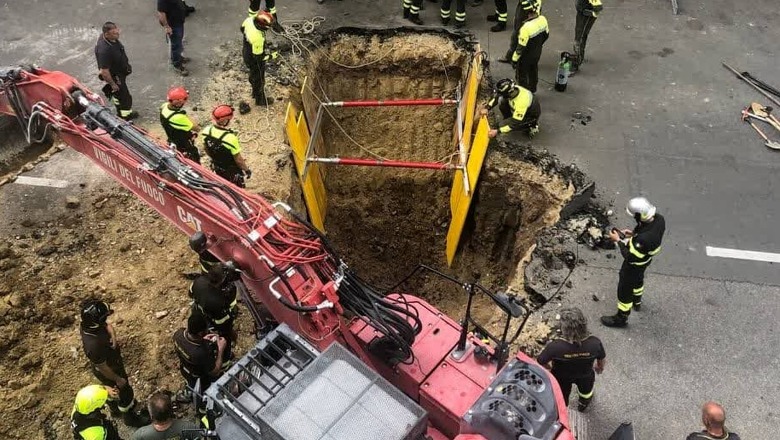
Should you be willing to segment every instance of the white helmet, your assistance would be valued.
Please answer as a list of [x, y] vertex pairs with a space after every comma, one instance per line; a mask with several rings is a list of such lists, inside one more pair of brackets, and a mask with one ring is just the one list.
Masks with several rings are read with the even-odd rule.
[[626, 207], [626, 212], [638, 221], [645, 221], [653, 217], [656, 212], [656, 207], [649, 202], [645, 197], [636, 197], [629, 200]]

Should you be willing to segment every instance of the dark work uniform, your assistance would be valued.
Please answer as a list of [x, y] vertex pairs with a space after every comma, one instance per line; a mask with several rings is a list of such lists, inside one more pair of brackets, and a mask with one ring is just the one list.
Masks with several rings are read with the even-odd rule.
[[640, 222], [633, 230], [633, 236], [628, 239], [626, 244], [617, 242], [624, 259], [620, 271], [617, 291], [618, 301], [618, 313], [626, 317], [630, 314], [632, 306], [641, 304], [644, 287], [643, 283], [645, 271], [652, 261], [654, 255], [658, 254], [661, 249], [661, 244], [665, 230], [665, 220], [662, 215], [656, 214], [653, 221], [648, 223]]
[[97, 63], [99, 69], [108, 69], [118, 86], [118, 90], [115, 92], [111, 90], [111, 86], [107, 83], [102, 89], [108, 98], [116, 108], [117, 114], [122, 117], [128, 116], [132, 111], [133, 100], [126, 83], [126, 77], [131, 74], [132, 68], [130, 64], [123, 45], [120, 41], [110, 42], [102, 34], [98, 39], [95, 48], [95, 52]]
[[512, 60], [516, 64], [516, 82], [523, 87], [534, 93], [536, 92], [538, 80], [538, 63], [542, 53], [543, 46], [549, 36], [549, 30], [547, 21], [544, 16], [538, 16], [523, 22], [517, 33], [518, 46], [512, 56]]
[[184, 27], [186, 16], [186, 6], [182, 0], [157, 0], [157, 11], [166, 14], [168, 24], [171, 28], [172, 32], [169, 37], [170, 45], [170, 60], [174, 67], [181, 68], [182, 64], [181, 60], [183, 49]]
[[[218, 354], [218, 349], [216, 344], [207, 340], [186, 335], [185, 329], [181, 328], [174, 333], [173, 338], [176, 353], [180, 362], [180, 371], [190, 388], [194, 388], [198, 379], [201, 381], [201, 395], [208, 388], [214, 379], [211, 374], [216, 365]], [[201, 398], [197, 403], [197, 408], [200, 413], [205, 413], [205, 403]]]
[[215, 255], [208, 251], [204, 249], [199, 255], [199, 260], [201, 272], [203, 274], [207, 274], [213, 266], [220, 263], [220, 261]]
[[560, 385], [567, 407], [569, 403], [569, 396], [573, 384], [577, 385], [580, 406], [587, 406], [593, 395], [595, 380], [594, 362], [605, 358], [606, 354], [601, 342], [596, 336], [589, 336], [578, 345], [561, 339], [556, 339], [548, 343], [537, 359], [539, 363], [545, 365], [552, 361], [552, 373]]
[[528, 9], [524, 4], [523, 0], [519, 0], [515, 12], [513, 24], [513, 32], [510, 36], [510, 46], [505, 56], [506, 61], [511, 61], [512, 55], [517, 50], [518, 40], [517, 38], [518, 32], [524, 21], [526, 21], [530, 13], [534, 11], [537, 15], [541, 15], [541, 10], [542, 0], [533, 0], [530, 4], [532, 9]]
[[[465, 8], [466, 4], [466, 0], [456, 0], [456, 11], [455, 18], [456, 26], [461, 27], [465, 25], [466, 17], [466, 12]], [[440, 10], [440, 14], [443, 25], [448, 25], [451, 17], [451, 5], [453, 0], [442, 0], [442, 4]]]
[[234, 324], [237, 312], [237, 290], [234, 283], [226, 280], [221, 286], [213, 286], [206, 275], [199, 275], [190, 286], [190, 297], [194, 300], [192, 313], [200, 313], [205, 317], [210, 329], [227, 340], [223, 358], [226, 362], [232, 359], [232, 345], [234, 341]]
[[236, 135], [232, 130], [225, 128], [221, 128], [215, 125], [209, 125], [200, 132], [203, 137], [205, 149], [207, 154], [212, 160], [212, 168], [215, 173], [227, 180], [232, 182], [241, 188], [245, 188], [244, 174], [234, 157], [241, 152], [240, 144]]
[[710, 434], [705, 431], [690, 433], [686, 438], [686, 440], [741, 440], [739, 436], [735, 433], [729, 432], [724, 428], [724, 436], [715, 436]]
[[265, 74], [266, 62], [271, 58], [270, 54], [266, 53], [266, 31], [258, 28], [255, 24], [254, 17], [250, 15], [242, 24], [241, 29], [243, 37], [242, 56], [245, 64], [249, 70], [249, 80], [252, 90], [252, 95], [255, 100], [256, 105], [265, 105], [264, 101], [266, 100], [265, 89]]
[[181, 108], [174, 108], [170, 103], [166, 102], [160, 107], [160, 122], [167, 136], [168, 142], [174, 144], [177, 150], [181, 152], [187, 157], [195, 162], [200, 163], [200, 155], [196, 146], [194, 145], [193, 140], [196, 134], [192, 132], [193, 124], [187, 115], [185, 110]]
[[493, 96], [488, 103], [488, 108], [492, 108], [498, 105], [504, 119], [499, 124], [498, 132], [505, 134], [513, 131], [526, 130], [531, 127], [537, 125], [541, 112], [541, 108], [538, 99], [528, 90], [517, 85], [518, 93], [514, 98], [507, 98], [497, 95]]
[[[248, 11], [249, 16], [252, 17], [256, 16], [260, 9], [261, 0], [250, 0], [250, 5]], [[275, 0], [266, 0], [266, 9], [274, 18], [274, 22], [278, 21], [277, 20], [277, 9], [275, 5]]]
[[[127, 380], [128, 376], [125, 369], [119, 348], [112, 348], [110, 342], [110, 336], [105, 325], [94, 328], [86, 328], [82, 326], [80, 331], [84, 352], [91, 363], [93, 375], [104, 385], [115, 387], [115, 383], [103, 375], [95, 366], [104, 363], [117, 375]], [[113, 413], [120, 412], [125, 413], [132, 410], [135, 402], [133, 390], [128, 381], [122, 388], [119, 388], [119, 401], [108, 400], [108, 404]]]
[[579, 65], [584, 61], [585, 48], [589, 33], [599, 13], [603, 9], [601, 0], [576, 0], [576, 11], [575, 36], [574, 51], [576, 55], [574, 69], [578, 69]]

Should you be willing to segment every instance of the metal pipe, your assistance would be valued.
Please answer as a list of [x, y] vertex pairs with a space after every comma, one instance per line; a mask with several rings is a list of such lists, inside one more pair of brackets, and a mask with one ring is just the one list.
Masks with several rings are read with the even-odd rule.
[[390, 106], [413, 106], [436, 105], [445, 105], [458, 104], [459, 100], [449, 99], [401, 99], [399, 100], [375, 100], [353, 101], [343, 101], [323, 102], [322, 106], [339, 107], [367, 107]]
[[767, 98], [780, 107], [780, 101], [773, 96], [762, 89], [752, 82], [741, 73], [723, 61], [722, 60], [722, 65], [728, 69], [738, 77]]
[[308, 158], [306, 162], [312, 162], [337, 165], [371, 166], [382, 167], [407, 168], [424, 169], [447, 170], [460, 169], [461, 166], [448, 163], [424, 162], [413, 162], [389, 160], [362, 159], [356, 158], [323, 158], [315, 157], [313, 158]]

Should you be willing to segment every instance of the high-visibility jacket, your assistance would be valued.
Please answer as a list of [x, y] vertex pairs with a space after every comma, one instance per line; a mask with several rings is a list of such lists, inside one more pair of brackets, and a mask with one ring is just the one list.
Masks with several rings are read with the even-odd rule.
[[259, 56], [264, 55], [265, 49], [265, 30], [258, 29], [255, 24], [254, 17], [250, 16], [243, 21], [241, 28], [244, 38], [244, 44], [250, 46], [252, 55]]
[[238, 171], [240, 169], [234, 157], [241, 152], [240, 144], [236, 135], [232, 130], [218, 127], [215, 125], [208, 125], [201, 131], [204, 141], [204, 145], [206, 152], [211, 159], [214, 167], [227, 171]]
[[169, 142], [174, 144], [180, 147], [184, 147], [190, 144], [192, 139], [192, 129], [194, 125], [190, 118], [187, 115], [185, 110], [180, 108], [178, 109], [172, 108], [171, 104], [167, 102], [161, 105], [160, 110], [160, 122], [167, 136]]
[[576, 7], [577, 13], [588, 16], [597, 17], [599, 12], [601, 12], [603, 8], [602, 1], [600, 0], [577, 0]]
[[549, 36], [549, 29], [547, 19], [543, 16], [537, 16], [535, 18], [525, 21], [519, 29], [517, 33], [518, 45], [516, 50], [512, 57], [512, 62], [519, 62], [521, 58], [527, 58], [532, 61], [538, 61], [541, 55], [543, 45]]
[[645, 266], [651, 262], [653, 257], [661, 252], [661, 245], [665, 229], [665, 220], [662, 215], [656, 214], [652, 222], [640, 222], [633, 231], [633, 235], [624, 242], [619, 242], [619, 246], [627, 264], [638, 267]]
[[[511, 117], [501, 122], [498, 129], [500, 133], [507, 133], [513, 130], [513, 125], [519, 125], [524, 119], [528, 108], [532, 105], [534, 98], [532, 92], [516, 84], [515, 88], [518, 92], [516, 96], [507, 100], [512, 112]], [[488, 107], [493, 108], [497, 102], [496, 96], [488, 102]]]

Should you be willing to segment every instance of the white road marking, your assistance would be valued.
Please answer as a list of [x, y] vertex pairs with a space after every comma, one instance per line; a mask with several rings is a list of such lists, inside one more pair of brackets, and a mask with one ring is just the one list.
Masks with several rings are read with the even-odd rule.
[[759, 261], [780, 263], [780, 254], [754, 251], [750, 251], [706, 246], [706, 254], [711, 257], [718, 257], [738, 259], [746, 260]]
[[56, 188], [65, 188], [69, 185], [68, 181], [54, 179], [42, 178], [26, 176], [18, 176], [13, 183], [34, 186], [40, 186]]

